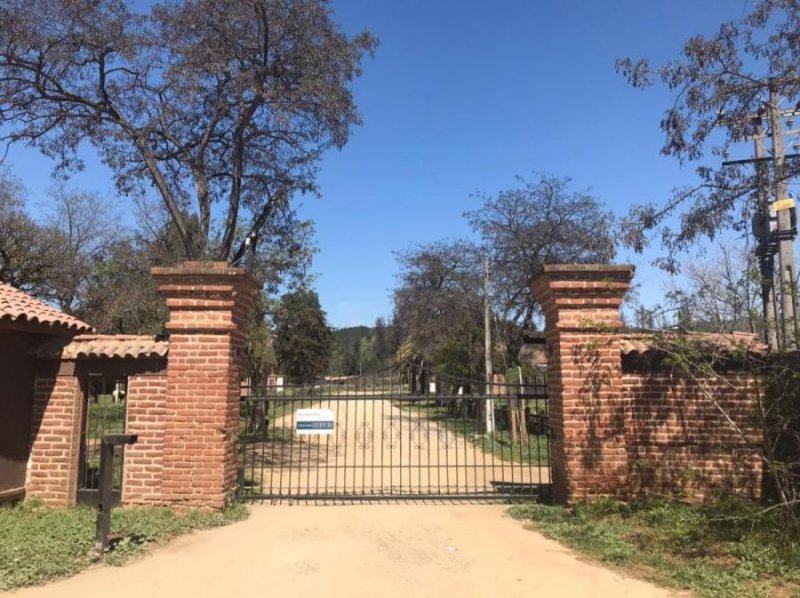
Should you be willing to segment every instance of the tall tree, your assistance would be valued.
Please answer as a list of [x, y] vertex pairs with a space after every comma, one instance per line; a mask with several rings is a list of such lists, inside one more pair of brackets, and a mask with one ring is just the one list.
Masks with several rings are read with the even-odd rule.
[[58, 240], [26, 213], [22, 186], [5, 171], [0, 171], [0, 281], [34, 294], [48, 300], [52, 299], [52, 280], [59, 274], [59, 245]]
[[481, 238], [481, 250], [489, 256], [491, 267], [492, 300], [500, 341], [510, 358], [512, 364], [521, 344], [521, 328], [532, 328], [537, 306], [529, 287], [529, 281], [545, 263], [607, 263], [615, 254], [612, 214], [603, 208], [599, 200], [588, 192], [570, 190], [570, 179], [540, 173], [534, 182], [519, 178], [519, 187], [503, 191], [494, 196], [482, 195], [483, 207], [464, 214], [472, 228]]
[[471, 356], [482, 357], [482, 309], [480, 255], [476, 246], [466, 241], [440, 242], [420, 246], [412, 250], [398, 253], [397, 257], [401, 268], [393, 295], [395, 322], [416, 355], [427, 361], [432, 360], [437, 351], [447, 344], [462, 344]]
[[322, 309], [316, 292], [307, 288], [302, 288], [283, 295], [273, 315], [274, 325], [274, 347], [280, 369], [292, 379], [302, 383], [310, 382], [317, 376], [327, 371], [330, 361], [332, 346], [332, 332], [327, 323], [325, 313]]
[[[166, 0], [152, 5], [147, 12], [137, 13], [124, 0], [7, 0], [0, 5], [0, 121], [3, 125], [0, 141], [28, 143], [58, 161], [58, 167], [67, 171], [82, 168], [76, 152], [81, 142], [89, 141], [112, 171], [121, 194], [142, 193], [147, 186], [155, 189], [169, 212], [187, 257], [231, 258], [236, 242], [260, 233], [273, 212], [286, 206], [293, 192], [315, 192], [316, 166], [324, 150], [345, 145], [352, 127], [361, 121], [348, 84], [361, 73], [361, 60], [375, 49], [376, 39], [367, 32], [349, 38], [336, 25], [327, 0]], [[189, 225], [192, 218], [198, 223], [196, 231]]]
[[[635, 206], [623, 223], [623, 240], [638, 252], [649, 244], [649, 234], [657, 233], [667, 253], [656, 262], [669, 271], [676, 272], [680, 265], [679, 254], [702, 239], [713, 238], [725, 229], [749, 229], [751, 217], [758, 211], [760, 176], [750, 164], [719, 166], [720, 156], [726, 156], [732, 145], [749, 140], [761, 125], [771, 88], [783, 97], [784, 104], [775, 108], [794, 108], [800, 96], [800, 2], [796, 0], [761, 0], [755, 2], [751, 12], [739, 20], [723, 23], [712, 36], [693, 36], [685, 43], [681, 57], [659, 67], [653, 67], [648, 60], [626, 58], [617, 61], [617, 69], [637, 88], [649, 87], [658, 78], [675, 94], [660, 123], [665, 137], [662, 154], [676, 158], [682, 163], [696, 163], [696, 183], [675, 189], [665, 201]], [[781, 180], [795, 178], [800, 172], [800, 160], [789, 160], [780, 176]], [[671, 223], [677, 214], [681, 214], [676, 227]]]

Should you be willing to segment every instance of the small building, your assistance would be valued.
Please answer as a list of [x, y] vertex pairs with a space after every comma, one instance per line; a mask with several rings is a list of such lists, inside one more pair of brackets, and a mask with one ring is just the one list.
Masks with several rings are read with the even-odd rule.
[[75, 335], [93, 331], [91, 326], [48, 305], [7, 284], [0, 283], [0, 500], [12, 499], [24, 494], [26, 470], [30, 448], [31, 423], [35, 381], [37, 374], [37, 360], [29, 352], [43, 343], [52, 341], [68, 343]]
[[[62, 504], [84, 503], [91, 504], [97, 501], [100, 438], [105, 434], [125, 432], [130, 415], [128, 393], [152, 384], [153, 376], [163, 386], [168, 343], [148, 336], [94, 334], [91, 326], [50, 306], [7, 284], [0, 284], [0, 501], [22, 498], [32, 491]], [[54, 490], [50, 488], [51, 480], [59, 481], [63, 477], [69, 478], [65, 486], [69, 495], [55, 499]], [[115, 486], [117, 501], [120, 493], [121, 478]], [[120, 459], [115, 467], [123, 467]]]
[[240, 394], [238, 386], [242, 376], [246, 321], [260, 286], [243, 270], [221, 262], [185, 262], [176, 266], [152, 269], [169, 311], [169, 340], [148, 336], [95, 334], [91, 326], [8, 285], [0, 283], [0, 501], [35, 497], [56, 508], [95, 503], [99, 498], [99, 468], [101, 440], [109, 435], [130, 434], [135, 443], [115, 449], [112, 474], [112, 500], [128, 504], [176, 505], [222, 508], [237, 485], [236, 465]]

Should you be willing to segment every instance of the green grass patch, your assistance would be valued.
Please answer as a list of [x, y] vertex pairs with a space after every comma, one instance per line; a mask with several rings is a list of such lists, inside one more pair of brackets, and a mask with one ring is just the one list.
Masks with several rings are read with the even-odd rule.
[[[471, 417], [465, 417], [450, 411], [444, 406], [437, 406], [436, 401], [430, 400], [415, 400], [413, 401], [397, 401], [396, 406], [403, 411], [417, 414], [421, 417], [436, 423], [439, 428], [446, 429], [473, 443], [485, 453], [492, 454], [502, 461], [543, 466], [549, 465], [549, 438], [544, 435], [531, 434], [512, 443], [511, 432], [506, 429], [499, 429], [491, 434], [484, 434], [480, 428], [480, 422]], [[529, 401], [531, 408], [537, 413], [544, 408], [544, 404], [540, 407], [538, 401]], [[498, 421], [498, 429], [502, 424]]]
[[65, 510], [49, 508], [36, 501], [27, 501], [18, 505], [0, 507], [0, 591], [44, 583], [57, 578], [73, 575], [99, 561], [118, 566], [146, 550], [149, 545], [192, 530], [219, 526], [243, 519], [247, 516], [246, 507], [236, 504], [222, 511], [192, 510], [178, 513], [167, 507], [140, 507], [125, 509], [115, 509], [112, 513], [112, 549], [101, 559], [95, 548], [94, 540], [96, 511], [88, 506]]
[[124, 432], [125, 422], [125, 402], [119, 402], [115, 403], [110, 395], [101, 395], [96, 402], [89, 402], [88, 407], [87, 434], [88, 438], [94, 439], [98, 439], [107, 434], [116, 434]]
[[514, 517], [529, 522], [534, 529], [606, 564], [628, 568], [635, 574], [665, 586], [693, 591], [703, 597], [800, 596], [800, 536], [796, 527], [788, 525], [777, 510], [765, 512], [761, 506], [730, 499], [711, 505], [693, 506], [665, 501], [650, 501], [627, 504], [605, 501], [568, 508], [531, 504], [513, 506], [509, 512]]

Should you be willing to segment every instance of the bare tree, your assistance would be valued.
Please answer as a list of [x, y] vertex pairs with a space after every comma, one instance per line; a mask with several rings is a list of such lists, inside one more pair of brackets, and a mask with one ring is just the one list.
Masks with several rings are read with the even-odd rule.
[[626, 302], [626, 322], [634, 328], [649, 330], [677, 329], [688, 331], [717, 333], [746, 332], [757, 334], [763, 332], [765, 323], [760, 307], [761, 280], [756, 256], [749, 244], [738, 244], [719, 245], [706, 261], [693, 261], [684, 266], [680, 276], [676, 276], [663, 290], [663, 302], [644, 306], [638, 292], [630, 292]]
[[56, 304], [63, 310], [72, 313], [77, 309], [90, 274], [96, 261], [101, 258], [115, 233], [125, 238], [126, 232], [120, 229], [101, 198], [95, 195], [72, 191], [61, 188], [52, 191], [50, 204], [54, 209], [44, 220], [38, 221], [26, 212], [23, 187], [6, 173], [0, 176], [0, 280], [22, 289], [38, 297]]
[[152, 185], [169, 211], [186, 256], [230, 259], [235, 242], [259, 233], [274, 212], [286, 206], [293, 192], [316, 192], [316, 166], [325, 149], [343, 146], [360, 118], [348, 85], [359, 74], [362, 57], [376, 48], [376, 38], [365, 32], [350, 38], [335, 26], [327, 0], [226, 0], [170, 1], [153, 5], [148, 13], [135, 13], [124, 0], [8, 0], [0, 5], [0, 121], [3, 141], [28, 143], [57, 160], [59, 168], [68, 171], [82, 167], [75, 151], [81, 142], [89, 141], [114, 173], [117, 188], [124, 195], [140, 193]]
[[519, 350], [522, 328], [532, 328], [537, 305], [529, 289], [529, 281], [545, 263], [605, 263], [611, 260], [616, 252], [613, 236], [613, 217], [590, 192], [570, 191], [570, 179], [541, 174], [533, 183], [519, 177], [520, 187], [503, 191], [494, 196], [480, 195], [485, 204], [479, 209], [465, 214], [473, 230], [480, 235], [483, 250], [489, 257], [491, 265], [492, 302], [501, 343], [514, 358]]
[[59, 267], [51, 278], [52, 298], [62, 310], [72, 313], [78, 308], [90, 277], [98, 261], [103, 260], [114, 242], [127, 241], [133, 233], [119, 221], [103, 198], [95, 194], [69, 190], [62, 187], [52, 191], [50, 195], [54, 212], [45, 220], [44, 228], [51, 237], [59, 252]]
[[[759, 0], [749, 14], [739, 20], [721, 24], [717, 32], [709, 37], [694, 36], [685, 43], [681, 57], [654, 69], [648, 60], [626, 58], [617, 61], [617, 68], [635, 88], [645, 88], [659, 78], [674, 94], [674, 101], [666, 110], [660, 124], [665, 136], [662, 154], [677, 158], [681, 163], [696, 163], [697, 182], [674, 190], [665, 202], [635, 206], [623, 223], [623, 241], [639, 252], [647, 246], [649, 233], [657, 233], [667, 253], [656, 262], [672, 273], [680, 269], [680, 253], [704, 238], [714, 238], [723, 229], [749, 230], [751, 217], [759, 210], [758, 188], [762, 180], [752, 165], [742, 164], [719, 167], [719, 162], [734, 145], [750, 139], [762, 125], [770, 90], [779, 91], [786, 103], [778, 108], [792, 108], [800, 98], [800, 2], [796, 0]], [[788, 180], [800, 174], [800, 160], [788, 160], [777, 179]], [[677, 213], [682, 213], [676, 228], [671, 222]]]

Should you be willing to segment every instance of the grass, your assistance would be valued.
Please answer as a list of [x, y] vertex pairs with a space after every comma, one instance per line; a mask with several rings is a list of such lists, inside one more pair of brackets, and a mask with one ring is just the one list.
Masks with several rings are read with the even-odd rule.
[[92, 439], [98, 439], [107, 434], [123, 433], [125, 422], [125, 402], [120, 402], [114, 403], [111, 395], [101, 395], [96, 402], [90, 402], [88, 406], [87, 436]]
[[[485, 453], [492, 454], [502, 461], [526, 464], [545, 466], [549, 463], [549, 438], [544, 435], [529, 434], [526, 441], [512, 442], [511, 435], [508, 430], [499, 429], [491, 434], [485, 434], [481, 432], [479, 423], [473, 418], [463, 417], [458, 413], [450, 413], [445, 406], [437, 406], [435, 401], [425, 401], [416, 400], [412, 402], [408, 401], [398, 402], [397, 407], [404, 411], [415, 413], [460, 436], [472, 442]], [[530, 401], [532, 407], [535, 413], [540, 409], [538, 402]]]
[[65, 510], [49, 508], [36, 501], [27, 501], [18, 505], [0, 507], [0, 591], [44, 583], [59, 578], [73, 575], [97, 562], [119, 565], [142, 553], [152, 544], [192, 530], [220, 526], [245, 518], [248, 512], [243, 505], [235, 505], [221, 511], [192, 510], [178, 513], [167, 507], [141, 507], [113, 510], [112, 515], [112, 536], [115, 540], [111, 550], [103, 557], [99, 557], [94, 544], [94, 535], [96, 511], [88, 506]]
[[[85, 469], [81, 480], [82, 484], [89, 488], [98, 488], [100, 449], [102, 437], [107, 434], [116, 434], [123, 433], [125, 428], [125, 402], [113, 402], [113, 398], [111, 394], [99, 396], [96, 402], [90, 401], [88, 405], [87, 427], [85, 442]], [[121, 488], [122, 478], [122, 461], [117, 455], [114, 460], [113, 485], [116, 489]]]
[[795, 529], [787, 525], [777, 511], [764, 512], [762, 507], [732, 499], [726, 499], [713, 505], [693, 506], [664, 501], [651, 501], [627, 504], [610, 501], [579, 505], [571, 509], [533, 504], [512, 506], [510, 515], [529, 522], [533, 528], [606, 564], [623, 567], [636, 575], [666, 586], [695, 592], [700, 597], [720, 597], [800, 596], [800, 537]]

